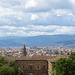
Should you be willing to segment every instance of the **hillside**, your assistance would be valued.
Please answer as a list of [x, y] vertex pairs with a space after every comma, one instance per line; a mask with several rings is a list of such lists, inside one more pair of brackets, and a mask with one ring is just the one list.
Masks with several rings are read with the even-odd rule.
[[27, 37], [21, 37], [19, 36], [15, 37], [11, 36], [7, 37], [0, 37], [0, 47], [8, 47], [19, 46], [23, 46], [25, 44], [27, 46], [35, 46], [33, 45], [40, 46], [44, 46], [57, 45], [55, 44], [60, 45], [60, 44], [64, 46], [70, 45], [74, 45], [75, 43], [75, 35], [41, 35], [43, 36], [39, 36]]

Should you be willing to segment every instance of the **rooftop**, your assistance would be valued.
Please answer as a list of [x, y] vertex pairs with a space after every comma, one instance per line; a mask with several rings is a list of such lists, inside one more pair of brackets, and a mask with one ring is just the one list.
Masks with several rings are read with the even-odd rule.
[[5, 56], [7, 62], [10, 60], [14, 60], [12, 61], [19, 60], [46, 60], [51, 62], [55, 62], [60, 58], [66, 58], [64, 57], [68, 58], [68, 56], [42, 56], [36, 55], [31, 57], [29, 56]]

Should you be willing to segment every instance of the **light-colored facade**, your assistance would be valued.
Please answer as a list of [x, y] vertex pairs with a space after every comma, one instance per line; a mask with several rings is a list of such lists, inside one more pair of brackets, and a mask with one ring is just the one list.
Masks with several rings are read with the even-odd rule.
[[45, 60], [17, 60], [16, 62], [24, 72], [25, 74], [26, 75], [48, 75], [48, 62]]
[[53, 56], [35, 56], [31, 57], [27, 56], [22, 56], [20, 57], [6, 57], [6, 60], [7, 62], [12, 59], [17, 63], [24, 72], [24, 75], [51, 75], [53, 70], [53, 65], [59, 58], [63, 57], [64, 59], [64, 56], [55, 56], [57, 57]]
[[16, 62], [24, 72], [25, 75], [51, 75], [52, 71], [53, 71], [53, 67], [52, 63], [48, 62], [50, 61], [44, 60], [16, 60]]

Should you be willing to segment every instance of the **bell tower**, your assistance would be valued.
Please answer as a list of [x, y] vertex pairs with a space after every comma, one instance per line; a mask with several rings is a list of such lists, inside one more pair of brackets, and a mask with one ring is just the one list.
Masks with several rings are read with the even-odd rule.
[[26, 48], [24, 43], [23, 52], [23, 56], [26, 56], [27, 52], [26, 54]]

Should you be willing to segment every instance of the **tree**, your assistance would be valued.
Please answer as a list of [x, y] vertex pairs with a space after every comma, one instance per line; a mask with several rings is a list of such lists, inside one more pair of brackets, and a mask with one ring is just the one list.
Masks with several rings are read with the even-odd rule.
[[24, 75], [23, 71], [19, 68], [18, 69], [18, 75]]
[[54, 72], [53, 70], [52, 75], [56, 75], [56, 70], [54, 68]]
[[0, 67], [3, 65], [5, 60], [4, 57], [0, 56]]
[[0, 68], [0, 75], [15, 75], [15, 71], [14, 73], [15, 69], [13, 67], [3, 66]]
[[15, 74], [13, 75], [23, 75], [23, 72], [20, 68], [15, 62], [16, 61], [9, 60], [8, 65], [9, 67], [13, 67], [14, 69]]
[[75, 75], [75, 60], [73, 60], [69, 58], [60, 58], [60, 59], [56, 61], [55, 66], [55, 68], [53, 72], [52, 71], [52, 75]]
[[10, 67], [14, 67], [16, 65], [15, 62], [16, 61], [9, 60], [8, 65]]
[[16, 69], [14, 67], [2, 66], [0, 69], [0, 75], [24, 75], [23, 71], [19, 68], [18, 68], [17, 72]]
[[70, 53], [72, 54], [68, 57], [74, 60], [75, 58], [75, 53], [73, 52]]
[[4, 57], [0, 56], [0, 75], [23, 75], [23, 72], [20, 68], [15, 62], [16, 61], [9, 60], [8, 65], [7, 66], [3, 66], [4, 62]]

